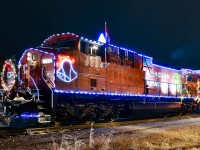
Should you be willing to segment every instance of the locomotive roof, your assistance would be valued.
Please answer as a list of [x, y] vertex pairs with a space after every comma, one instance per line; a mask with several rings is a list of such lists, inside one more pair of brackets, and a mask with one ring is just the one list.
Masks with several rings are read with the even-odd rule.
[[[90, 40], [86, 38], [82, 37], [79, 37], [78, 35], [68, 32], [67, 33], [55, 34], [54, 34], [46, 39], [45, 39], [41, 45], [41, 47], [46, 47], [44, 46], [48, 44], [46, 43], [51, 43], [51, 42], [56, 40], [62, 37], [69, 37], [69, 36], [79, 39], [86, 41], [90, 43], [101, 45], [105, 45], [106, 44], [98, 41]], [[120, 47], [112, 44], [108, 44], [111, 46], [109, 47], [118, 48], [122, 50], [127, 51], [131, 53], [136, 53], [140, 56], [151, 59], [152, 61], [153, 59], [152, 57], [141, 54], [138, 53], [132, 50], [124, 48], [125, 47]]]

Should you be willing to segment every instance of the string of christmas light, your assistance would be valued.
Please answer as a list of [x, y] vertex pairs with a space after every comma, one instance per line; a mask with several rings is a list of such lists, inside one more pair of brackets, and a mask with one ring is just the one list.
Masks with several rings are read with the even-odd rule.
[[[16, 82], [17, 78], [17, 74], [16, 67], [12, 59], [8, 59], [10, 60], [6, 60], [4, 63], [2, 73], [1, 82], [4, 90], [6, 91], [10, 91], [12, 89]], [[9, 80], [7, 79], [11, 80], [9, 82], [5, 80]]]

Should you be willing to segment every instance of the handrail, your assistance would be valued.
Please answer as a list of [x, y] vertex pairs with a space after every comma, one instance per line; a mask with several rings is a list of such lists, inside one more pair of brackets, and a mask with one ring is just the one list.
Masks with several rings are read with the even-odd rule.
[[34, 80], [31, 75], [26, 71], [28, 70], [25, 70], [25, 67], [28, 65], [26, 64], [24, 65], [23, 66], [24, 74], [28, 75], [28, 76], [32, 81], [37, 91], [37, 95], [38, 99], [37, 99], [39, 102], [39, 90]]
[[[51, 108], [53, 108], [53, 91], [51, 87], [49, 85], [44, 77], [44, 71], [45, 71], [44, 67], [42, 67], [42, 77], [45, 82], [51, 91]], [[46, 76], [48, 80], [49, 78], [45, 75], [45, 78]], [[49, 80], [49, 81], [50, 81], [51, 80]]]
[[[55, 86], [53, 82], [50, 80], [48, 76], [45, 75], [47, 74], [43, 74], [44, 76], [44, 78], [46, 78], [53, 88]], [[44, 70], [45, 70], [45, 69], [44, 68]]]

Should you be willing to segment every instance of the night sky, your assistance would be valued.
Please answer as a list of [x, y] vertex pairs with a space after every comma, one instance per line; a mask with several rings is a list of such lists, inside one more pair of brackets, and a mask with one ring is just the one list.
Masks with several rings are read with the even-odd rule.
[[3, 0], [0, 5], [0, 32], [1, 36], [0, 49], [0, 60], [14, 56], [18, 59], [27, 48], [39, 46], [45, 39], [54, 34], [66, 32], [70, 32], [89, 39], [97, 40], [100, 33], [104, 31], [104, 23], [107, 22], [107, 23], [112, 44], [134, 50], [140, 53], [153, 57], [155, 63], [166, 66], [171, 66], [177, 69], [181, 68], [200, 69], [200, 0], [103, 0], [99, 1], [93, 0]]

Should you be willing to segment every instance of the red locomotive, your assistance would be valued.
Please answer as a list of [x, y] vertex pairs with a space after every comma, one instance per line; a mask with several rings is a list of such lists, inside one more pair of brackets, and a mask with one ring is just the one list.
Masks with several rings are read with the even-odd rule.
[[[80, 37], [71, 33], [64, 33], [51, 36], [43, 42], [41, 46], [25, 50], [18, 63], [18, 71], [13, 73], [7, 69], [6, 74], [13, 74], [12, 78], [17, 78], [17, 82], [11, 85], [17, 85], [15, 89], [11, 87], [3, 90], [11, 94], [16, 93], [21, 94], [22, 100], [18, 100], [17, 109], [12, 112], [12, 119], [14, 123], [9, 123], [14, 126], [19, 118], [35, 118], [34, 122], [44, 123], [58, 121], [65, 123], [73, 121], [81, 121], [91, 119], [97, 120], [102, 119], [107, 120], [121, 118], [133, 118], [147, 116], [171, 114], [178, 113], [192, 109], [197, 111], [199, 96], [199, 84], [200, 76], [197, 71], [186, 69], [178, 70], [157, 65], [153, 63], [153, 58], [138, 53], [134, 51], [112, 45], [105, 49], [105, 44]], [[16, 95], [12, 97], [6, 94], [7, 98], [3, 100], [11, 104], [16, 103]], [[11, 84], [10, 76], [6, 78], [6, 84]], [[10, 111], [5, 111], [5, 115], [11, 117], [9, 114]], [[5, 86], [5, 79], [2, 78], [3, 83]], [[19, 92], [23, 90], [23, 95]], [[27, 124], [28, 126], [30, 121]]]

